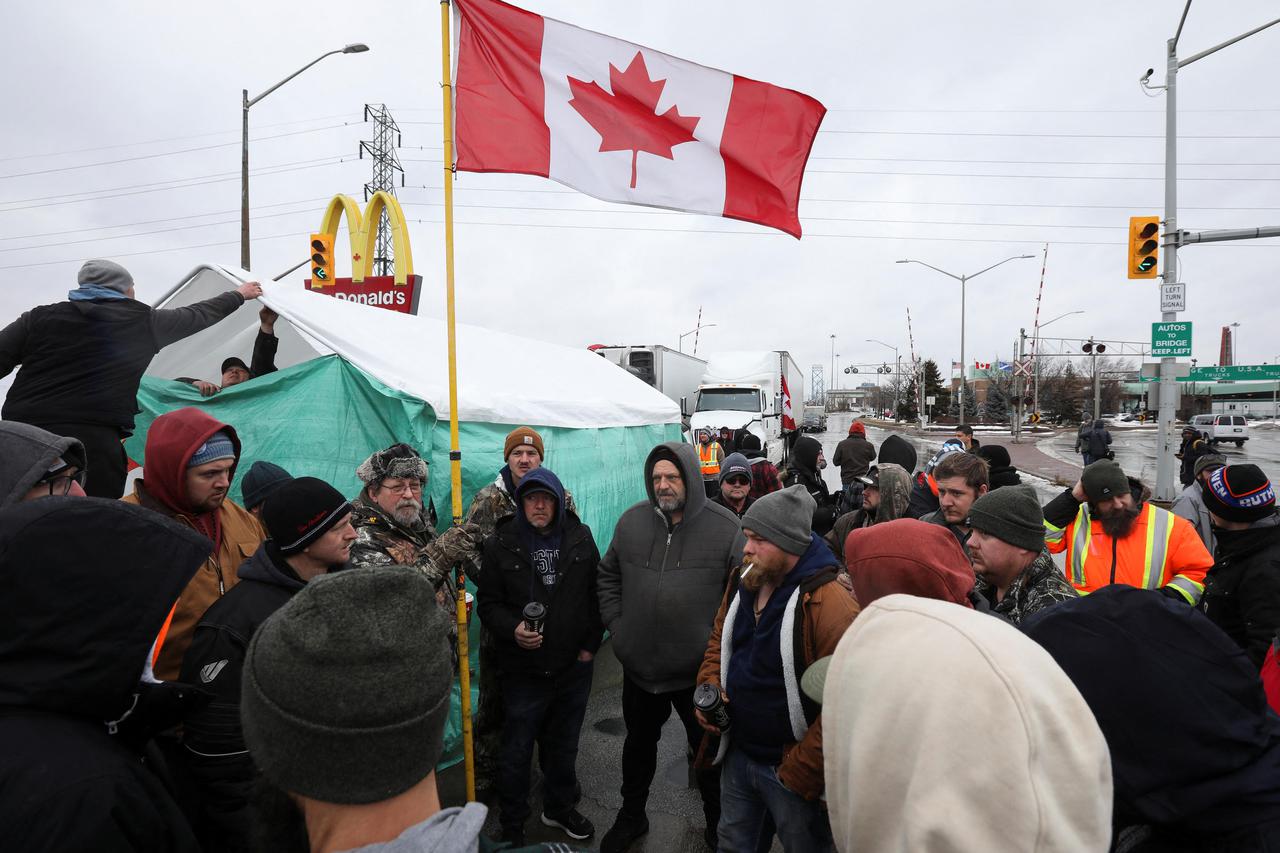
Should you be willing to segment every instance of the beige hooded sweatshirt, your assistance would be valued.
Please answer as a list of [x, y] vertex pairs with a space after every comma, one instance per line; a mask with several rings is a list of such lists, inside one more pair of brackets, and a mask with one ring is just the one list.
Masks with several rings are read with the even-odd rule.
[[1070, 680], [1042, 648], [1004, 621], [951, 603], [898, 594], [871, 603], [847, 631], [833, 656], [823, 692], [825, 775], [830, 817], [837, 849], [853, 853], [1083, 853], [1107, 851], [1111, 836], [1112, 780], [1108, 747], [1091, 712]]

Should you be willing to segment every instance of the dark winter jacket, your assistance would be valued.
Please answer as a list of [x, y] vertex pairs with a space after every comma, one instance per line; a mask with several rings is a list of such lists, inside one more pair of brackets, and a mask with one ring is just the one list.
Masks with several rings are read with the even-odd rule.
[[1042, 645], [1073, 681], [1094, 714], [1111, 750], [1116, 827], [1146, 826], [1151, 835], [1137, 850], [1251, 853], [1280, 850], [1280, 717], [1269, 711], [1257, 670], [1242, 651], [1198, 611], [1149, 591], [1114, 584], [1077, 599], [1052, 606], [1023, 623], [1025, 632]]
[[876, 461], [876, 447], [861, 434], [851, 434], [837, 444], [831, 464], [840, 466], [842, 484], [846, 486], [857, 477], [866, 475], [870, 465]]
[[0, 847], [7, 851], [198, 851], [193, 833], [158, 775], [146, 765], [134, 744], [119, 736], [141, 705], [139, 684], [150, 648], [174, 600], [212, 549], [209, 540], [155, 513], [117, 501], [82, 497], [48, 497], [0, 510]]
[[1271, 642], [1280, 626], [1280, 515], [1273, 514], [1243, 530], [1215, 529], [1216, 539], [1215, 563], [1205, 578], [1205, 591], [1199, 606], [1206, 615], [1249, 655], [1255, 666], [1260, 668]]
[[209, 608], [198, 623], [182, 664], [180, 682], [201, 686], [214, 694], [213, 702], [186, 718], [182, 738], [196, 788], [201, 820], [196, 829], [205, 848], [220, 850], [248, 850], [250, 826], [249, 804], [256, 771], [243, 739], [240, 718], [241, 672], [249, 642], [259, 626], [305, 585], [269, 539], [239, 569], [239, 583]]
[[157, 310], [132, 298], [64, 302], [32, 308], [0, 332], [0, 378], [21, 365], [3, 407], [2, 418], [30, 423], [81, 423], [115, 427], [127, 434], [132, 431], [137, 408], [136, 395], [143, 374], [154, 356], [164, 347], [216, 323], [234, 312], [245, 301], [237, 291], [229, 291], [183, 308]]
[[821, 445], [817, 440], [804, 435], [798, 439], [791, 451], [787, 466], [782, 474], [781, 481], [784, 488], [797, 484], [803, 485], [815, 501], [816, 505], [813, 515], [812, 531], [822, 538], [833, 528], [837, 513], [835, 502], [817, 466], [818, 455], [821, 451]]
[[[565, 510], [564, 490], [558, 478], [546, 468], [537, 468], [525, 475], [516, 491], [516, 513], [499, 520], [494, 533], [483, 542], [481, 568], [477, 576], [477, 605], [481, 620], [492, 633], [501, 667], [508, 674], [553, 676], [575, 664], [579, 650], [596, 653], [603, 636], [597, 592], [597, 576], [600, 556], [591, 531], [572, 512]], [[529, 542], [537, 543], [539, 534], [524, 522], [522, 497], [533, 487], [551, 487], [557, 498], [556, 517], [551, 524], [559, 541], [555, 583], [548, 589], [533, 564]], [[532, 650], [520, 649], [513, 636], [526, 604], [536, 601], [547, 607], [541, 647]]]
[[0, 426], [0, 509], [19, 503], [48, 472], [55, 460], [59, 458], [83, 471], [86, 464], [86, 454], [82, 443], [78, 439], [57, 436], [37, 427], [18, 422], [2, 422]]
[[1017, 468], [1013, 466], [1007, 449], [1000, 445], [991, 444], [983, 447], [976, 453], [988, 462], [989, 476], [989, 489], [993, 490], [1005, 486], [1020, 485], [1021, 481]]
[[1184, 439], [1176, 456], [1181, 460], [1179, 476], [1181, 485], [1185, 487], [1190, 485], [1195, 481], [1194, 470], [1196, 463], [1201, 456], [1214, 452], [1209, 445], [1198, 433]]
[[1103, 420], [1096, 420], [1092, 428], [1083, 442], [1086, 464], [1106, 457], [1112, 441], [1112, 436], [1106, 429]]
[[[617, 523], [611, 543], [599, 566], [598, 591], [601, 618], [612, 635], [615, 652], [628, 678], [652, 694], [693, 688], [730, 569], [740, 565], [745, 541], [736, 515], [706, 499], [696, 451], [686, 442], [667, 442], [656, 447], [648, 456], [643, 473], [649, 498], [626, 510]], [[673, 461], [681, 473], [687, 494], [681, 522], [674, 525], [657, 506], [652, 485], [652, 470], [659, 460]]]

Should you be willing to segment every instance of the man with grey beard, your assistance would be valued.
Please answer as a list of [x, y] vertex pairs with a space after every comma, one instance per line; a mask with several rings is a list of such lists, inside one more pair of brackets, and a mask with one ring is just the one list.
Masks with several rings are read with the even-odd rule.
[[428, 464], [415, 449], [406, 444], [398, 443], [373, 454], [357, 468], [356, 475], [365, 485], [354, 501], [352, 522], [358, 536], [350, 551], [351, 568], [394, 565], [411, 566], [426, 575], [435, 586], [437, 602], [443, 611], [454, 614], [456, 592], [447, 556], [460, 546], [472, 545], [472, 526], [461, 525], [437, 536], [435, 510], [423, 495], [428, 481]]
[[[601, 618], [611, 633], [613, 649], [623, 669], [622, 711], [626, 732], [622, 753], [622, 808], [601, 843], [601, 853], [622, 853], [649, 831], [646, 806], [656, 769], [662, 729], [674, 708], [684, 728], [691, 756], [703, 740], [692, 702], [696, 678], [728, 574], [738, 565], [745, 542], [735, 513], [706, 499], [697, 451], [685, 442], [667, 442], [652, 449], [643, 468], [648, 498], [627, 509], [618, 520], [609, 549], [600, 563], [597, 585]], [[720, 816], [719, 770], [715, 769], [695, 770], [706, 819], [704, 838], [711, 849], [717, 849], [716, 829]]]

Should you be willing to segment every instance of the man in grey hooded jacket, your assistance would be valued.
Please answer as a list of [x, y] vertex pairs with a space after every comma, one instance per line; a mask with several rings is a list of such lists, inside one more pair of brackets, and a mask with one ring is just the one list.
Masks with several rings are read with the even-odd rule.
[[14, 421], [0, 421], [0, 509], [37, 497], [66, 495], [83, 496], [84, 473], [86, 469], [86, 454], [82, 443], [74, 438], [59, 436], [37, 427]]
[[[622, 810], [601, 844], [602, 853], [619, 853], [649, 830], [645, 807], [655, 770], [661, 730], [673, 707], [682, 720], [691, 750], [697, 751], [702, 735], [691, 704], [695, 682], [729, 572], [740, 563], [745, 541], [736, 515], [706, 498], [695, 448], [679, 441], [658, 445], [647, 458], [644, 470], [648, 499], [629, 508], [618, 520], [610, 546], [600, 564], [597, 586], [602, 620], [612, 635], [615, 653], [623, 667], [623, 716], [627, 731], [623, 751]], [[713, 838], [720, 811], [718, 770], [702, 770], [698, 772], [709, 841]]]

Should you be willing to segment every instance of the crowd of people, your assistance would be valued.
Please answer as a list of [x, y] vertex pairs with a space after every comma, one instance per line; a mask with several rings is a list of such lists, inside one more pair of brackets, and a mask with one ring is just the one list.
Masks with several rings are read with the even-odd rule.
[[[952, 850], [1249, 853], [1280, 849], [1280, 523], [1273, 485], [1258, 467], [1199, 454], [1174, 512], [1152, 504], [1148, 489], [1105, 455], [1086, 464], [1078, 481], [1044, 506], [1001, 448], [960, 427], [922, 467], [912, 444], [892, 433], [876, 449], [858, 420], [834, 452], [842, 488], [827, 488], [821, 444], [793, 436], [780, 471], [749, 432], [658, 444], [634, 474], [647, 496], [618, 517], [603, 554], [535, 428], [521, 425], [505, 437], [502, 469], [473, 498], [463, 521], [441, 532], [428, 494], [429, 464], [409, 443], [368, 449], [355, 496], [263, 460], [239, 474], [243, 425], [223, 423], [194, 406], [159, 415], [147, 430], [143, 474], [126, 497], [104, 437], [132, 427], [132, 410], [115, 400], [100, 423], [84, 407], [25, 420], [48, 386], [20, 373], [0, 424], [0, 819], [4, 850], [381, 851], [571, 850], [597, 835], [582, 811], [577, 758], [597, 657], [606, 641], [621, 667], [620, 808], [598, 843], [603, 853], [624, 853], [645, 839], [663, 726], [675, 711], [702, 804], [705, 845], [724, 853]], [[456, 569], [472, 581], [482, 634], [475, 742], [478, 797], [497, 809], [497, 842], [484, 837], [488, 805], [442, 806], [436, 778], [457, 671]], [[176, 317], [133, 308], [117, 269], [85, 266], [81, 297], [21, 319], [27, 338], [0, 331], [0, 349], [39, 377], [50, 355], [29, 336], [110, 308], [112, 321], [151, 330], [135, 360], [177, 334]], [[255, 295], [251, 290], [215, 298], [181, 330]], [[567, 841], [525, 845], [536, 807], [538, 820]], [[137, 385], [136, 364], [121, 372], [117, 391]], [[238, 474], [243, 506], [228, 497]]]

